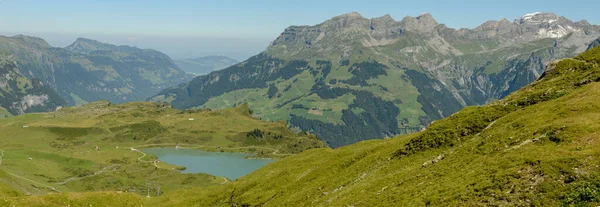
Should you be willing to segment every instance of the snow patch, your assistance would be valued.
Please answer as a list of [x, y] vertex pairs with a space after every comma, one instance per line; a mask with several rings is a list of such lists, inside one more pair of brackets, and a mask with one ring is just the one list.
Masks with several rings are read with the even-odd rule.
[[528, 20], [532, 18], [536, 15], [542, 13], [540, 12], [533, 12], [535, 13], [530, 13], [524, 15], [524, 17], [523, 15], [521, 19], [526, 20]]
[[561, 25], [556, 26], [550, 29], [542, 28], [538, 31], [536, 35], [537, 37], [548, 38], [560, 38], [565, 36], [573, 32], [579, 32], [580, 30], [567, 25], [566, 28]]

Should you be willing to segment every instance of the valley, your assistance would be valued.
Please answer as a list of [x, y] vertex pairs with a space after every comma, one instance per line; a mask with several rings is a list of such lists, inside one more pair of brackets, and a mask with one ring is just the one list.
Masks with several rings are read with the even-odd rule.
[[[206, 186], [220, 184], [223, 178], [205, 174], [183, 174], [178, 171], [181, 167], [162, 162], [156, 162], [157, 157], [143, 153], [144, 148], [159, 147], [199, 149], [220, 152], [246, 152], [262, 158], [280, 158], [312, 148], [326, 147], [313, 136], [293, 133], [281, 123], [273, 123], [257, 120], [249, 115], [247, 105], [243, 105], [233, 109], [215, 111], [205, 110], [190, 110], [182, 111], [173, 109], [167, 104], [140, 102], [117, 105], [106, 102], [94, 102], [80, 106], [64, 108], [52, 113], [33, 113], [0, 120], [0, 149], [3, 155], [0, 169], [23, 186], [20, 190], [31, 195], [38, 195], [50, 192], [115, 191], [127, 192], [132, 190], [146, 187], [146, 182], [152, 182], [166, 192], [186, 186]], [[158, 179], [163, 177], [170, 179]]]
[[376, 139], [421, 131], [432, 122], [446, 117], [467, 106], [486, 104], [502, 98], [512, 92], [534, 81], [543, 73], [545, 66], [554, 60], [574, 56], [586, 50], [600, 37], [600, 26], [581, 21], [575, 22], [552, 13], [538, 13], [525, 15], [511, 22], [505, 19], [498, 21], [487, 21], [474, 29], [454, 29], [437, 22], [431, 14], [426, 13], [415, 17], [407, 16], [398, 21], [387, 15], [375, 18], [366, 18], [355, 12], [334, 17], [317, 25], [288, 27], [261, 53], [231, 67], [195, 78], [188, 83], [164, 90], [150, 100], [170, 102], [175, 108], [207, 108], [216, 109], [232, 107], [242, 103], [249, 103], [256, 116], [268, 120], [289, 122], [293, 127], [313, 133], [332, 147], [340, 147], [363, 140]]
[[37, 205], [43, 203], [85, 205], [89, 204], [137, 206], [141, 205], [162, 206], [385, 206], [393, 205], [412, 206], [432, 205], [441, 206], [501, 205], [554, 206], [594, 206], [599, 204], [600, 184], [598, 178], [599, 119], [600, 75], [600, 47], [596, 47], [578, 56], [552, 63], [540, 79], [500, 100], [481, 106], [468, 107], [447, 118], [437, 121], [421, 132], [385, 140], [370, 140], [335, 149], [323, 148], [313, 149], [279, 160], [233, 182], [228, 182], [210, 187], [183, 189], [167, 192], [162, 196], [148, 199], [130, 194], [108, 192], [62, 194], [9, 198], [2, 201], [7, 204]]
[[37, 79], [54, 90], [69, 105], [79, 105], [90, 102], [106, 100], [116, 103], [120, 103], [136, 101], [142, 101], [164, 89], [188, 81], [193, 77], [180, 70], [168, 56], [155, 50], [143, 49], [127, 46], [118, 46], [102, 43], [91, 39], [79, 38], [70, 45], [64, 48], [52, 47], [42, 38], [21, 35], [10, 37], [0, 36], [0, 51], [11, 53], [21, 74], [28, 79]]
[[[0, 206], [128, 206], [219, 206], [238, 207], [299, 206], [600, 206], [600, 18], [574, 21], [566, 17], [581, 18], [592, 5], [555, 9], [562, 12], [539, 12], [517, 15], [525, 9], [557, 7], [549, 2], [502, 2], [508, 5], [519, 4], [520, 9], [482, 2], [472, 2], [467, 5], [387, 2], [393, 15], [433, 8], [440, 21], [427, 12], [395, 19], [390, 15], [367, 17], [382, 6], [372, 1], [361, 10], [332, 17], [330, 12], [356, 7], [359, 2], [288, 4], [271, 2], [159, 2], [110, 1], [47, 2], [32, 0], [31, 6], [18, 1], [0, 1], [0, 6], [10, 8], [0, 15], [5, 19], [7, 36], [0, 36]], [[484, 21], [500, 14], [517, 18]]]

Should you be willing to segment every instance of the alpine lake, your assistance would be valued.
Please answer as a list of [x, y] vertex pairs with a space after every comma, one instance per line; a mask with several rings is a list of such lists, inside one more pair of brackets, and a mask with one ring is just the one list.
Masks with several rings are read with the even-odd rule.
[[160, 161], [179, 166], [185, 167], [187, 169], [180, 171], [184, 173], [203, 173], [225, 177], [231, 180], [234, 180], [250, 173], [274, 161], [271, 159], [247, 159], [248, 156], [252, 156], [253, 154], [224, 152], [210, 152], [192, 149], [178, 148], [149, 148], [141, 150], [145, 153], [156, 156]]

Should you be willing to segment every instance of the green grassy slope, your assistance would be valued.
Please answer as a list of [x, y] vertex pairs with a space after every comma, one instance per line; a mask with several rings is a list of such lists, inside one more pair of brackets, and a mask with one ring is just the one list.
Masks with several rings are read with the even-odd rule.
[[187, 186], [208, 186], [222, 183], [223, 178], [205, 174], [184, 174], [177, 171], [178, 167], [161, 162], [154, 165], [154, 157], [129, 148], [139, 149], [149, 147], [175, 147], [176, 143], [182, 147], [216, 151], [251, 152], [257, 156], [278, 158], [301, 152], [308, 149], [326, 146], [312, 135], [294, 133], [287, 128], [285, 123], [261, 121], [250, 116], [248, 106], [242, 105], [232, 109], [215, 111], [205, 110], [190, 110], [182, 111], [172, 108], [167, 104], [140, 102], [116, 105], [105, 102], [95, 102], [80, 106], [62, 109], [56, 112], [23, 115], [0, 120], [0, 150], [2, 157], [0, 168], [10, 179], [20, 181], [14, 185], [2, 178], [0, 184], [0, 195], [5, 191], [3, 185], [12, 186], [13, 190], [34, 195], [50, 192], [127, 191], [135, 188], [137, 193], [144, 194], [147, 180], [151, 182], [153, 187], [160, 185], [163, 193]]
[[[551, 64], [541, 79], [499, 101], [484, 106], [466, 108], [445, 119], [436, 122], [422, 132], [385, 140], [366, 141], [335, 149], [314, 149], [280, 160], [236, 181], [224, 185], [171, 191], [160, 197], [145, 200], [146, 205], [157, 206], [343, 206], [472, 206], [476, 205], [507, 206], [597, 206], [600, 202], [600, 123], [600, 47], [596, 47], [580, 56]], [[33, 203], [45, 201], [56, 195], [37, 197], [20, 197], [7, 199], [9, 203]], [[88, 198], [64, 198], [55, 202], [78, 203], [92, 202]], [[128, 195], [110, 195], [114, 200]]]
[[255, 206], [418, 206], [429, 205], [443, 206], [496, 205], [527, 205], [546, 206], [567, 205], [596, 206], [600, 200], [600, 172], [599, 161], [600, 138], [598, 134], [600, 119], [600, 46], [573, 59], [563, 60], [551, 66], [542, 79], [501, 100], [482, 107], [470, 107], [433, 124], [424, 132], [382, 141], [363, 142], [333, 150], [329, 149], [318, 149], [285, 159], [268, 166], [227, 186], [198, 192], [181, 192], [165, 197], [164, 204], [169, 205], [175, 204], [183, 206], [195, 204], [226, 206], [232, 204]]
[[[436, 122], [423, 132], [388, 140], [363, 142], [334, 150], [327, 149], [315, 150], [291, 157], [268, 166], [226, 187], [204, 191], [194, 199], [185, 199], [190, 194], [177, 197], [185, 201], [175, 203], [182, 206], [199, 203], [226, 206], [233, 202], [240, 204], [271, 206], [411, 206], [434, 205], [438, 206], [501, 205], [527, 205], [546, 206], [567, 205], [596, 206], [600, 200], [599, 148], [600, 112], [599, 98], [600, 92], [600, 46], [574, 59], [563, 60], [552, 66], [542, 79], [500, 101], [481, 107], [471, 107], [463, 110], [446, 119]], [[166, 203], [177, 199], [170, 198]]]
[[249, 103], [256, 116], [273, 121], [283, 120], [300, 129], [315, 134], [334, 148], [365, 140], [418, 132], [435, 120], [442, 119], [467, 106], [482, 105], [502, 98], [508, 94], [536, 80], [550, 61], [577, 55], [588, 48], [588, 44], [600, 36], [600, 26], [586, 25], [576, 32], [558, 38], [539, 35], [537, 31], [545, 31], [549, 28], [574, 28], [582, 26], [564, 18], [551, 14], [540, 14], [539, 18], [554, 18], [562, 20], [543, 27], [535, 22], [517, 21], [488, 22], [477, 29], [452, 29], [436, 22], [430, 14], [423, 14], [418, 17], [406, 17], [398, 22], [389, 16], [374, 18], [365, 18], [356, 13], [342, 15], [313, 26], [292, 26], [287, 28], [269, 46], [265, 51], [231, 67], [195, 78], [191, 82], [167, 89], [157, 95], [153, 100], [170, 102], [174, 107], [182, 109], [198, 107], [216, 109], [232, 107], [240, 103]]
[[4, 108], [0, 107], [0, 118], [12, 117], [13, 116], [9, 111]]

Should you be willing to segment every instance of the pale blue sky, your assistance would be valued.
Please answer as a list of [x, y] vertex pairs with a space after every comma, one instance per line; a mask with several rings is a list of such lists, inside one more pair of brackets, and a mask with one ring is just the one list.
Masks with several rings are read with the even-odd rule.
[[311, 25], [320, 23], [334, 16], [354, 11], [360, 12], [364, 17], [374, 17], [391, 14], [397, 21], [408, 15], [415, 16], [428, 11], [441, 23], [453, 28], [472, 28], [488, 20], [495, 20], [503, 18], [514, 19], [531, 12], [553, 12], [576, 21], [585, 19], [594, 24], [600, 24], [600, 1], [596, 0], [509, 0], [495, 1], [473, 0], [451, 1], [415, 0], [408, 1], [392, 0], [304, 0], [298, 1], [262, 0], [125, 0], [0, 0], [0, 35], [26, 34], [43, 37], [54, 46], [66, 46], [80, 36], [115, 44], [125, 44], [161, 50], [176, 59], [180, 58], [214, 54], [227, 55], [239, 59], [244, 59], [263, 50], [283, 29], [290, 25]]

